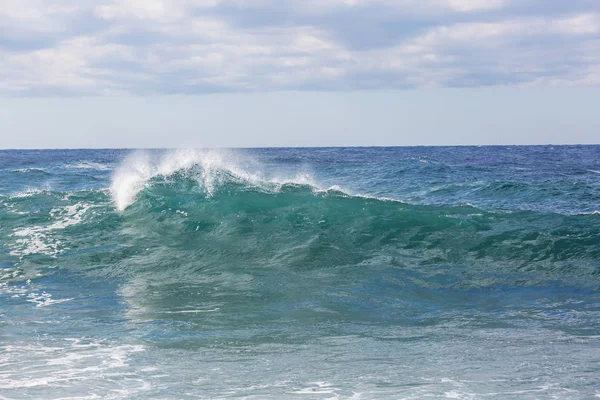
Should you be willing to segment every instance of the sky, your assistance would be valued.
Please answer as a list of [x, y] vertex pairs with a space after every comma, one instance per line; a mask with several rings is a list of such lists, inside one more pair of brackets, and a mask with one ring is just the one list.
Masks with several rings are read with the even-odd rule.
[[600, 117], [592, 105], [600, 103], [600, 2], [596, 0], [137, 0], [1, 0], [0, 5], [0, 148], [95, 147], [212, 147], [380, 145], [599, 143]]

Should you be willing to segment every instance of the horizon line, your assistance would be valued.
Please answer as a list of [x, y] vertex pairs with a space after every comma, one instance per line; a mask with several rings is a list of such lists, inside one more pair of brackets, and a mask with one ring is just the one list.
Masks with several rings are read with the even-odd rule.
[[350, 145], [346, 146], [342, 145], [320, 146], [275, 146], [231, 147], [224, 146], [212, 147], [195, 147], [191, 146], [173, 147], [84, 147], [62, 148], [0, 148], [0, 151], [66, 151], [89, 150], [182, 150], [186, 149], [201, 150], [250, 150], [273, 149], [317, 149], [340, 148], [395, 148], [440, 147], [544, 147], [555, 146], [566, 147], [589, 146], [599, 146], [600, 143], [547, 143], [545, 144], [456, 144], [401, 145]]

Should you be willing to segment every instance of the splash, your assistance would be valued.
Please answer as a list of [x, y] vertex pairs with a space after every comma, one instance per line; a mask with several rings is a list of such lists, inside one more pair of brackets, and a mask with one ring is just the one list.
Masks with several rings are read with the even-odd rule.
[[156, 177], [168, 177], [179, 172], [197, 180], [203, 187], [207, 196], [211, 197], [223, 183], [234, 181], [249, 186], [275, 191], [279, 190], [282, 185], [291, 184], [308, 185], [317, 190], [323, 190], [312, 176], [306, 173], [298, 173], [285, 176], [266, 177], [260, 164], [254, 159], [232, 151], [220, 150], [188, 150], [173, 150], [159, 154], [154, 154], [147, 151], [137, 151], [129, 155], [113, 174], [110, 190], [112, 198], [117, 210], [122, 211], [134, 202], [137, 195]]

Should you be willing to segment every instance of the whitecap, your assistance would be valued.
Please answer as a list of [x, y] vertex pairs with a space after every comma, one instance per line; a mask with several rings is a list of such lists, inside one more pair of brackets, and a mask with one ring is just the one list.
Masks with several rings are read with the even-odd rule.
[[[233, 180], [253, 187], [276, 192], [286, 185], [308, 185], [320, 191], [320, 186], [310, 174], [300, 173], [290, 176], [266, 177], [256, 162], [230, 151], [220, 150], [189, 150], [174, 150], [158, 155], [153, 155], [145, 151], [137, 151], [129, 155], [115, 171], [113, 175], [110, 191], [117, 210], [122, 211], [134, 202], [139, 192], [143, 190], [151, 179], [159, 176], [167, 177], [177, 172], [183, 171], [189, 173], [191, 177], [197, 179], [209, 197], [214, 195], [216, 191], [223, 183]], [[256, 169], [249, 168], [252, 164]]]
[[65, 167], [75, 169], [88, 169], [104, 171], [112, 169], [110, 167], [104, 164], [95, 162], [87, 161], [82, 162], [73, 164], [66, 164]]

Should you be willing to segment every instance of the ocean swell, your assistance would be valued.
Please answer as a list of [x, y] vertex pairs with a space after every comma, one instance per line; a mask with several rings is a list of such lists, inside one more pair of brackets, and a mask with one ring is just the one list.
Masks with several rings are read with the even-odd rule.
[[[151, 281], [173, 282], [202, 276], [198, 271], [221, 273], [243, 269], [244, 273], [264, 269], [297, 271], [342, 269], [360, 274], [366, 265], [387, 270], [409, 270], [420, 276], [421, 285], [450, 287], [507, 284], [533, 285], [552, 280], [596, 285], [597, 279], [585, 280], [600, 274], [600, 234], [597, 229], [598, 216], [594, 214], [568, 215], [532, 211], [492, 212], [471, 206], [415, 205], [389, 199], [357, 195], [334, 186], [327, 187], [300, 168], [271, 171], [250, 157], [227, 151], [178, 150], [158, 153], [136, 152], [128, 156], [113, 173], [110, 189], [72, 192], [32, 191], [23, 195], [2, 197], [7, 224], [3, 238], [7, 253], [24, 262], [47, 262], [109, 276], [147, 275]], [[51, 257], [50, 262], [35, 257], [40, 256]]]
[[419, 272], [445, 271], [449, 286], [483, 284], [474, 275], [487, 275], [488, 283], [517, 282], [527, 274], [531, 284], [543, 280], [596, 275], [599, 271], [600, 236], [595, 229], [596, 215], [574, 216], [526, 211], [507, 213], [489, 212], [470, 206], [411, 205], [394, 200], [352, 194], [337, 187], [323, 188], [310, 175], [302, 174], [275, 176], [266, 174], [260, 165], [237, 154], [219, 151], [188, 151], [169, 151], [158, 156], [138, 151], [127, 158], [114, 174], [111, 191], [115, 206], [122, 215], [129, 241], [149, 249], [136, 260], [145, 265], [172, 265], [172, 254], [178, 254], [177, 266], [169, 267], [169, 279], [179, 279], [176, 269], [185, 274], [197, 269], [219, 269], [242, 262], [252, 268], [326, 268], [348, 266], [359, 269], [362, 262], [377, 262], [383, 267], [412, 269]]

